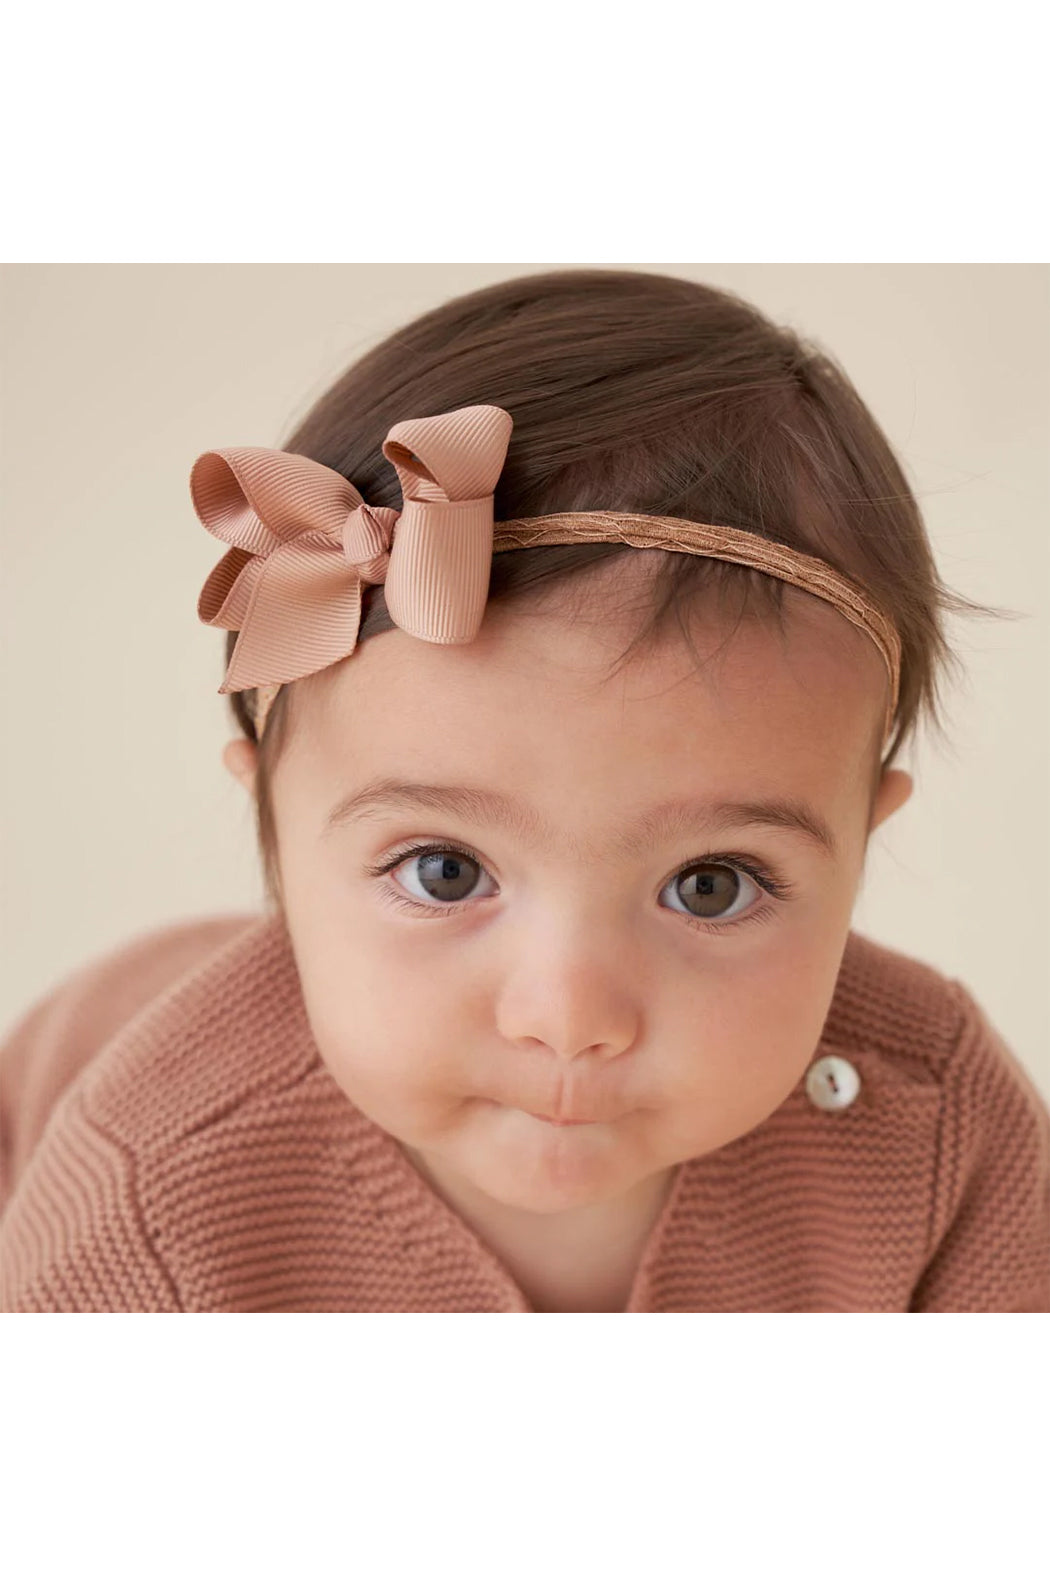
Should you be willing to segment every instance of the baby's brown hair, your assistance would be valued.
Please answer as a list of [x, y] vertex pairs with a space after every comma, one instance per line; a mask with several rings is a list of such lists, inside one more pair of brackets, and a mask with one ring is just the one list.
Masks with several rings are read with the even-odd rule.
[[[664, 515], [753, 531], [823, 560], [864, 587], [894, 622], [902, 643], [897, 722], [883, 756], [881, 720], [873, 741], [871, 792], [924, 718], [943, 740], [942, 684], [962, 668], [945, 635], [945, 614], [1018, 617], [1012, 610], [980, 604], [947, 587], [939, 577], [918, 504], [884, 433], [833, 356], [730, 292], [675, 276], [632, 270], [577, 268], [525, 275], [459, 296], [397, 330], [350, 367], [310, 410], [283, 447], [340, 471], [372, 505], [402, 506], [396, 474], [381, 452], [392, 424], [473, 404], [499, 404], [515, 423], [494, 499], [497, 520], [596, 508]], [[646, 583], [645, 618], [611, 671], [677, 629], [689, 641], [688, 616], [714, 596], [721, 608], [784, 627], [784, 600], [808, 594], [758, 569], [695, 555], [658, 551], [659, 569]], [[635, 548], [622, 543], [583, 543], [518, 549], [493, 555], [488, 602], [514, 603]], [[255, 778], [257, 834], [269, 901], [281, 907], [271, 786], [272, 774], [290, 732], [296, 692], [311, 684], [310, 677], [282, 687], [266, 721]], [[364, 588], [359, 642], [392, 628], [381, 585]], [[254, 690], [228, 696], [242, 734], [254, 741]], [[227, 665], [238, 634], [226, 638]]]

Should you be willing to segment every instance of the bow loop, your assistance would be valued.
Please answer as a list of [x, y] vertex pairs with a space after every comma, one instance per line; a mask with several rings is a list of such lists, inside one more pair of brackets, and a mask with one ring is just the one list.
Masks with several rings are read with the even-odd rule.
[[404, 501], [460, 502], [494, 494], [505, 459], [514, 420], [499, 406], [476, 404], [435, 417], [407, 419], [392, 426], [381, 451], [397, 471]]
[[382, 451], [397, 472], [405, 502], [396, 529], [384, 590], [390, 617], [406, 632], [432, 643], [457, 644], [472, 642], [481, 626], [488, 594], [494, 530], [494, 493], [505, 459], [513, 424], [510, 414], [499, 406], [471, 405], [437, 416], [404, 420], [391, 427]]

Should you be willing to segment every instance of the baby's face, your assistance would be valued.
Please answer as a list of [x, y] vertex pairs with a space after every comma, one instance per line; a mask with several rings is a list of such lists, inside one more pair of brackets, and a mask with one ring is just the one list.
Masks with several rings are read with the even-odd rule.
[[[879, 651], [832, 608], [799, 592], [786, 659], [776, 637], [744, 623], [711, 667], [699, 670], [680, 642], [601, 682], [635, 625], [568, 618], [564, 599], [539, 610], [489, 606], [480, 636], [469, 646], [433, 646], [395, 629], [368, 641], [312, 685], [272, 787], [285, 911], [310, 1023], [326, 1065], [353, 1103], [431, 1172], [511, 1210], [551, 1215], [618, 1197], [686, 1159], [710, 1152], [756, 1127], [784, 1101], [813, 1057], [834, 989], [871, 826], [889, 811], [880, 799], [869, 822], [872, 737], [885, 705], [886, 681]], [[835, 847], [783, 824], [718, 819], [715, 806], [776, 800], [824, 827]], [[382, 781], [423, 785], [328, 821], [336, 806]], [[698, 652], [715, 652], [728, 631], [697, 627]], [[589, 1121], [558, 1127], [542, 1116]]]

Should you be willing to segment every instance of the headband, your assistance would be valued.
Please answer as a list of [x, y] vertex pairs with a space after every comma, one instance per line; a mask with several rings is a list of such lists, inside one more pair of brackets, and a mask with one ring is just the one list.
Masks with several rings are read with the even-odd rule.
[[900, 640], [894, 625], [860, 587], [821, 560], [749, 531], [669, 517], [598, 510], [494, 521], [494, 495], [514, 424], [508, 412], [495, 405], [473, 405], [429, 417], [400, 421], [390, 428], [381, 452], [398, 473], [403, 509], [371, 506], [340, 472], [302, 455], [260, 447], [229, 447], [203, 452], [191, 467], [190, 492], [199, 521], [229, 549], [209, 575], [197, 601], [200, 622], [240, 633], [218, 694], [256, 689], [254, 724], [258, 742], [280, 687], [351, 656], [357, 644], [364, 585], [383, 584], [386, 606], [394, 623], [416, 638], [439, 644], [467, 644], [476, 637], [484, 615], [493, 553], [524, 547], [608, 541], [719, 558], [761, 570], [825, 599], [876, 643], [886, 664], [891, 686], [882, 745], [892, 730], [899, 692]]

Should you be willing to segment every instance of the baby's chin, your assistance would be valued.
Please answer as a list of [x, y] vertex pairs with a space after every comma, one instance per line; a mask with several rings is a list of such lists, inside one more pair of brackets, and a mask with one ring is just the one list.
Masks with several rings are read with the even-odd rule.
[[630, 1116], [617, 1121], [557, 1126], [523, 1110], [480, 1099], [455, 1133], [447, 1133], [428, 1159], [425, 1145], [421, 1157], [441, 1171], [453, 1170], [471, 1188], [504, 1207], [538, 1215], [552, 1215], [610, 1201], [637, 1185], [656, 1164], [644, 1165], [630, 1130]]

